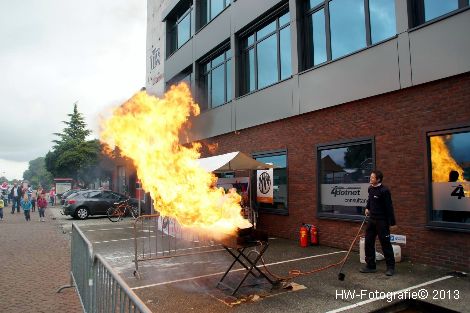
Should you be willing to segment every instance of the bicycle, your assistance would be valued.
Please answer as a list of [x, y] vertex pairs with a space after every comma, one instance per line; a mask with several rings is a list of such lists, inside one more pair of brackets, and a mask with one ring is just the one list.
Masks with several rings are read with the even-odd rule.
[[130, 214], [134, 219], [138, 217], [138, 208], [131, 204], [130, 203], [130, 199], [128, 199], [123, 201], [119, 202], [116, 203], [107, 210], [107, 215], [108, 219], [112, 222], [117, 222], [123, 219], [125, 215]]

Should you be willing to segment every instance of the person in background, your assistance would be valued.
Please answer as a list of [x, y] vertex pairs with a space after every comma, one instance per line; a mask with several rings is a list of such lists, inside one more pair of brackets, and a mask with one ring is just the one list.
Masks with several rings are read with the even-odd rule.
[[31, 195], [31, 199], [30, 197], [32, 206], [32, 212], [35, 212], [36, 207], [37, 195], [37, 190], [33, 189], [32, 188]]
[[394, 210], [390, 190], [382, 184], [383, 179], [383, 175], [381, 171], [373, 170], [370, 176], [370, 185], [368, 191], [369, 196], [366, 207], [365, 215], [369, 217], [366, 230], [365, 239], [365, 260], [367, 265], [359, 270], [362, 273], [372, 273], [376, 272], [375, 242], [378, 235], [386, 261], [387, 269], [385, 274], [388, 276], [393, 276], [395, 272], [395, 261], [393, 249], [390, 239], [390, 227], [395, 228], [395, 221]]
[[52, 187], [49, 193], [50, 203], [51, 207], [52, 206], [55, 204], [55, 189], [56, 188]]
[[45, 222], [45, 210], [47, 206], [47, 203], [46, 196], [45, 192], [43, 192], [39, 194], [38, 195], [37, 203], [40, 220], [41, 222]]
[[4, 201], [2, 197], [0, 197], [0, 221], [3, 221], [3, 215]]
[[20, 202], [23, 194], [22, 193], [22, 188], [15, 181], [13, 188], [12, 188], [10, 193], [12, 200], [12, 209], [11, 214], [14, 214], [15, 212], [15, 206], [18, 214], [20, 211]]
[[27, 194], [28, 193], [25, 193], [21, 201], [21, 206], [23, 209], [24, 214], [26, 221], [30, 221], [31, 220], [30, 215], [31, 205], [32, 207], [31, 202]]
[[9, 187], [7, 182], [5, 180], [0, 187], [0, 198], [3, 198], [4, 202], [4, 206], [7, 206], [8, 202], [8, 191]]

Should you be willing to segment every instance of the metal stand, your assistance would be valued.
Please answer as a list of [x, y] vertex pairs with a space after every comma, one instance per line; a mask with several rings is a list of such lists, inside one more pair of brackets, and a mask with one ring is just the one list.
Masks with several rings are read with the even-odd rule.
[[[245, 250], [250, 246], [241, 247], [237, 247], [232, 249], [224, 245], [222, 246], [233, 256], [234, 260], [230, 266], [226, 271], [218, 283], [217, 286], [221, 285], [233, 291], [231, 295], [235, 295], [244, 282], [250, 273], [256, 278], [264, 277], [270, 284], [274, 286], [277, 282], [272, 281], [268, 276], [257, 267], [257, 264], [267, 249], [269, 245], [267, 242], [260, 245], [262, 247], [257, 256], [252, 262], [248, 256], [248, 254], [245, 254]], [[241, 264], [247, 271], [244, 276], [236, 287], [236, 289], [222, 282], [233, 267], [237, 262]], [[255, 275], [254, 270], [256, 270], [260, 275]], [[255, 246], [254, 244], [250, 247]]]

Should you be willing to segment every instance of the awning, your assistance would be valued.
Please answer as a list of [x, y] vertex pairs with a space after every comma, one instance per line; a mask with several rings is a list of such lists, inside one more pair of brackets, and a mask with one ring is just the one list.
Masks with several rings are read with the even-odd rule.
[[276, 166], [267, 164], [260, 162], [241, 152], [238, 151], [225, 154], [204, 158], [198, 159], [200, 166], [209, 172], [223, 172], [241, 170], [259, 170], [271, 168], [275, 168]]

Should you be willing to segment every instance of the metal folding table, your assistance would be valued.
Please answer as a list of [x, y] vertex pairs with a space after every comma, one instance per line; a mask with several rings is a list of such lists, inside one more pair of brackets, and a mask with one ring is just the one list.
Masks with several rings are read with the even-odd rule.
[[[277, 282], [270, 278], [262, 271], [258, 268], [257, 263], [258, 263], [269, 246], [269, 243], [266, 241], [254, 241], [250, 242], [246, 242], [243, 244], [239, 244], [231, 245], [223, 244], [223, 246], [226, 250], [234, 259], [230, 266], [226, 271], [218, 283], [216, 287], [222, 286], [231, 290], [232, 290], [232, 296], [235, 295], [246, 279], [250, 274], [257, 278], [265, 278], [273, 287]], [[243, 277], [235, 288], [228, 285], [223, 282], [226, 277], [233, 267], [237, 262], [243, 266], [247, 270]], [[252, 260], [249, 255], [253, 250], [246, 251], [249, 248], [258, 247], [256, 246], [260, 247], [260, 250], [256, 252], [257, 256]], [[255, 274], [255, 270], [259, 274], [257, 275]]]

